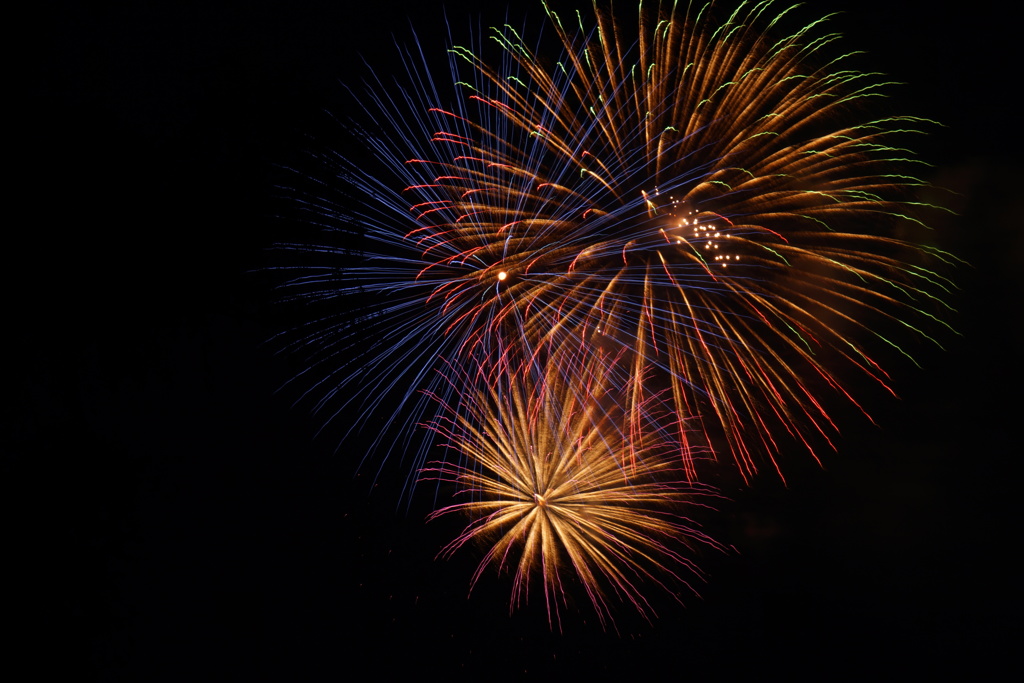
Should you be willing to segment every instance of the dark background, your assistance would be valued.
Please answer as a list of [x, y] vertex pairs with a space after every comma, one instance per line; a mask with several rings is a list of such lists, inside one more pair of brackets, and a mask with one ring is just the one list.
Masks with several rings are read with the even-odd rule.
[[[959, 338], [944, 338], [945, 352], [921, 350], [922, 368], [896, 367], [901, 400], [878, 400], [872, 407], [880, 428], [853, 420], [824, 469], [793, 457], [788, 489], [766, 473], [752, 489], [737, 490], [708, 528], [733, 550], [700, 558], [709, 580], [684, 608], [666, 600], [650, 625], [622, 611], [619, 632], [601, 630], [586, 610], [565, 619], [562, 634], [550, 632], [540, 598], [509, 617], [509, 580], [488, 574], [467, 601], [475, 554], [435, 560], [458, 522], [423, 523], [434, 501], [424, 494], [399, 507], [400, 465], [386, 466], [378, 487], [371, 484], [376, 464], [356, 475], [360, 445], [313, 438], [319, 422], [275, 391], [297, 366], [265, 343], [280, 322], [259, 269], [272, 242], [290, 238], [288, 221], [275, 220], [278, 166], [296, 158], [324, 128], [323, 110], [340, 102], [338, 81], [357, 82], [361, 53], [382, 72], [395, 68], [393, 34], [407, 42], [411, 21], [427, 48], [443, 59], [446, 33], [440, 1], [347, 5], [341, 2], [42, 3], [10, 28], [23, 45], [10, 69], [14, 84], [4, 248], [6, 368], [0, 433], [6, 522], [7, 611], [19, 635], [12, 643], [40, 676], [66, 666], [102, 680], [322, 680], [425, 673], [496, 678], [667, 674], [697, 680], [754, 674], [823, 680], [864, 672], [992, 676], [1020, 668], [1019, 509], [1023, 265], [1017, 35], [989, 1], [941, 11], [931, 2], [815, 2], [808, 15], [847, 9], [834, 23], [877, 69], [908, 85], [892, 89], [893, 108], [946, 124], [917, 145], [934, 183], [956, 191], [945, 200], [960, 216], [935, 222], [939, 242], [971, 263], [956, 272]], [[450, 1], [452, 33], [460, 37], [482, 11], [484, 26], [502, 20], [504, 11]], [[539, 5], [527, 3], [509, 14], [544, 21]]]

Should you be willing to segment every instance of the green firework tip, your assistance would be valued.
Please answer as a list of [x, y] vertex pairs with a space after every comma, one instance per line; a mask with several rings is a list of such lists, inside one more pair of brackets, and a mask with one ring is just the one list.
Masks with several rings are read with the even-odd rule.
[[861, 50], [856, 50], [854, 51], [848, 52], [830, 59], [824, 64], [823, 68], [828, 69], [834, 65], [857, 56], [866, 54], [866, 52]]
[[739, 81], [744, 81], [753, 74], [763, 71], [763, 67], [756, 66], [743, 73], [739, 78]]
[[882, 197], [874, 193], [869, 192], [865, 190], [850, 189], [843, 192], [847, 197], [875, 203], [879, 203], [883, 201]]
[[491, 27], [493, 34], [491, 38], [497, 41], [502, 47], [506, 51], [513, 54], [518, 54], [530, 61], [534, 61], [532, 55], [522, 42], [519, 36], [512, 27], [506, 24], [505, 28], [511, 31], [515, 37], [516, 41], [510, 40], [505, 32], [495, 27]]
[[922, 123], [926, 124], [930, 126], [947, 127], [939, 121], [921, 117], [906, 115], [894, 116], [879, 120], [888, 122], [891, 121]]
[[479, 61], [474, 53], [468, 49], [462, 46], [454, 46], [447, 51], [461, 58], [471, 65], [476, 67], [476, 63]]
[[834, 232], [830, 225], [823, 220], [810, 215], [802, 214], [794, 214], [798, 217], [806, 219], [811, 221], [819, 225], [827, 231], [830, 232]]
[[661, 33], [663, 40], [670, 30], [671, 26], [671, 22], [667, 19], [660, 19], [657, 23], [652, 33], [656, 34]]
[[887, 134], [915, 134], [920, 135], [927, 134], [926, 131], [916, 128], [893, 128], [886, 131]]
[[[821, 258], [841, 270], [844, 270], [858, 278], [863, 284], [867, 284], [868, 280], [857, 270], [851, 267], [850, 265], [839, 262], [834, 259], [826, 257]], [[890, 284], [894, 284], [890, 280], [882, 280]]]
[[806, 190], [801, 194], [810, 195], [816, 195], [821, 196], [827, 198], [831, 200], [835, 203], [843, 203], [842, 200], [829, 193], [821, 191], [810, 190]]
[[813, 347], [809, 343], [805, 337], [784, 318], [776, 317], [776, 319], [781, 321], [785, 327], [789, 329], [792, 334], [803, 344], [810, 356], [816, 355]]
[[772, 3], [772, 0], [762, 0], [753, 7], [748, 14], [753, 21], [759, 20], [762, 14], [769, 9]]
[[893, 217], [905, 220], [930, 230], [931, 228], [925, 223], [921, 220], [904, 214], [892, 212], [883, 212]]
[[[913, 272], [912, 268], [908, 267], [904, 272], [911, 277], [915, 277], [924, 281], [930, 285], [939, 289], [945, 294], [951, 294], [955, 286], [944, 278], [924, 269], [919, 269], [936, 277], [931, 277]], [[955, 308], [941, 297], [923, 289], [915, 288], [909, 297], [913, 299], [923, 298], [940, 305], [947, 310], [952, 312], [956, 312]], [[949, 326], [952, 331], [954, 329], [943, 321], [942, 325]], [[922, 314], [929, 315], [923, 311], [921, 311]], [[949, 286], [945, 286], [947, 282]]]
[[861, 348], [851, 342], [847, 339], [839, 337], [849, 348], [853, 350], [855, 354], [859, 356], [862, 360], [869, 364], [874, 365], [873, 361], [869, 357], [865, 355]]
[[[850, 70], [844, 70], [844, 71], [832, 73], [822, 79], [829, 87], [837, 85], [843, 86], [847, 86], [857, 81], [883, 75], [876, 72], [861, 72]], [[891, 84], [891, 82], [871, 82], [863, 86], [862, 90], [882, 89], [886, 86]]]
[[933, 337], [914, 326], [901, 319], [896, 319], [902, 324], [909, 329], [912, 330], [922, 337], [930, 341], [941, 349], [945, 350], [941, 343]]
[[[907, 175], [897, 174], [878, 174], [879, 178], [891, 179], [895, 181], [903, 181], [898, 183], [903, 186], [910, 187], [931, 187], [931, 184], [916, 177]], [[935, 206], [930, 207], [938, 209], [942, 207]]]
[[723, 38], [723, 42], [727, 42], [731, 39], [733, 35], [739, 32], [743, 32], [746, 27], [742, 23], [731, 28], [727, 35]]
[[[880, 82], [871, 83], [861, 88], [850, 93], [851, 99], [868, 94], [879, 94], [872, 91], [882, 90], [891, 86], [898, 86], [903, 84], [895, 81], [882, 81]], [[864, 74], [865, 78], [876, 74]]]
[[731, 86], [736, 84], [734, 81], [729, 81], [719, 85], [715, 90], [714, 95], [718, 94], [718, 92]]
[[[913, 364], [919, 368], [921, 368], [920, 364], [907, 352], [897, 344], [877, 332], [874, 332], [874, 336], [894, 348], [902, 355], [909, 359]], [[898, 321], [902, 323], [904, 321]]]
[[862, 91], [850, 96], [843, 97], [836, 102], [839, 103], [843, 103], [850, 102], [855, 100], [873, 97], [881, 97], [885, 98], [889, 96], [881, 92]]
[[927, 202], [909, 201], [902, 201], [901, 204], [909, 206], [918, 206], [936, 210], [951, 214], [952, 215], [956, 215], [954, 211], [945, 207]]
[[739, 4], [733, 12], [723, 23], [719, 28], [719, 30], [727, 28], [731, 26], [735, 21], [737, 17], [742, 10], [748, 3], [744, 1]]
[[705, 268], [709, 268], [708, 262], [704, 258], [703, 256], [697, 248], [687, 242], [688, 246], [690, 246], [691, 250], [704, 266]]
[[[805, 74], [793, 74], [780, 79], [779, 83], [784, 83], [790, 80], [804, 80], [810, 77]], [[818, 96], [822, 96], [820, 93], [817, 97]]]
[[772, 254], [781, 261], [788, 267], [792, 267], [791, 262], [787, 259], [779, 252], [766, 245], [757, 245], [766, 251]]
[[523, 43], [522, 39], [520, 35], [515, 28], [511, 25], [506, 23], [504, 27], [514, 35], [517, 41], [521, 44]]
[[709, 10], [710, 6], [710, 2], [704, 4], [698, 12], [695, 23], [699, 24], [704, 16], [705, 11]]
[[823, 49], [828, 45], [836, 41], [841, 39], [841, 34], [837, 33], [832, 33], [817, 38], [802, 46], [798, 52], [805, 56], [813, 54]]
[[[918, 310], [918, 313], [930, 319], [945, 328], [949, 331], [958, 336], [964, 336], [960, 332], [953, 327], [950, 323], [941, 319], [934, 315], [922, 310]], [[944, 348], [939, 342], [932, 340], [940, 348]], [[955, 310], [951, 307], [947, 306], [948, 310], [955, 312]], [[935, 297], [928, 297], [934, 300], [939, 300]], [[925, 335], [928, 339], [932, 338]]]
[[[930, 245], [921, 245], [920, 248], [939, 260], [948, 265], [953, 266], [959, 265], [970, 266], [968, 262], [946, 251]], [[946, 280], [951, 285], [955, 286], [951, 280]]]
[[[815, 27], [828, 21], [839, 14], [838, 12], [833, 12], [815, 20], [808, 24], [796, 34], [800, 36], [815, 28]], [[827, 35], [838, 36], [838, 33], [827, 34]]]
[[551, 9], [546, 1], [542, 0], [542, 5], [547, 15], [554, 25], [558, 28], [559, 32], [564, 32], [564, 30], [560, 17], [557, 12]]

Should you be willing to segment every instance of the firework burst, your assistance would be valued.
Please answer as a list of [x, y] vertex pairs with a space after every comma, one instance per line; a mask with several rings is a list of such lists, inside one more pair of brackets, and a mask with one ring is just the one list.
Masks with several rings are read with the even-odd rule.
[[[424, 469], [424, 477], [454, 484], [462, 501], [437, 511], [434, 516], [462, 513], [472, 519], [461, 535], [444, 550], [447, 555], [474, 541], [486, 549], [473, 578], [471, 591], [489, 565], [513, 574], [512, 607], [526, 601], [532, 584], [541, 583], [550, 625], [560, 624], [560, 612], [580, 586], [585, 591], [603, 626], [612, 621], [612, 603], [631, 603], [645, 618], [654, 614], [651, 604], [643, 595], [643, 586], [660, 585], [678, 600], [677, 590], [693, 591], [690, 582], [702, 576], [690, 557], [693, 546], [719, 547], [686, 515], [712, 497], [710, 489], [684, 481], [671, 435], [628, 428], [629, 418], [620, 411], [614, 362], [597, 358], [583, 373], [563, 374], [567, 366], [553, 362], [521, 372], [509, 372], [507, 367], [477, 371], [487, 382], [453, 367], [444, 377], [457, 379], [460, 386], [488, 385], [457, 409], [442, 402], [443, 414], [429, 426], [460, 456]], [[645, 414], [664, 410], [655, 396], [637, 409]]]
[[[403, 52], [412, 84], [371, 83], [362, 101], [383, 132], [359, 134], [395, 177], [381, 178], [342, 158], [333, 158], [340, 181], [364, 198], [354, 211], [320, 200], [307, 205], [315, 216], [359, 238], [350, 264], [336, 250], [287, 245], [329, 257], [290, 282], [285, 291], [326, 311], [292, 340], [311, 355], [309, 396], [330, 415], [379, 413], [388, 393], [398, 393], [400, 406], [389, 422], [425, 419], [421, 392], [459, 400], [437, 373], [442, 357], [470, 363], [509, 353], [540, 362], [571, 347], [580, 357], [614, 358], [630, 377], [619, 397], [625, 411], [638, 410], [650, 395], [666, 396], [687, 477], [697, 480], [697, 457], [708, 449], [732, 458], [746, 479], [767, 461], [774, 469], [786, 440], [804, 444], [813, 457], [837, 432], [828, 404], [837, 396], [858, 405], [846, 383], [860, 374], [893, 391], [876, 352], [889, 347], [909, 356], [907, 340], [929, 338], [928, 327], [941, 324], [948, 281], [929, 268], [948, 257], [907, 238], [919, 225], [913, 156], [898, 142], [931, 123], [920, 119], [866, 114], [888, 85], [878, 74], [855, 72], [822, 19], [787, 33], [788, 16], [767, 0], [727, 12], [713, 2], [687, 13], [668, 5], [641, 5], [637, 34], [595, 5], [594, 18], [566, 22], [548, 10], [558, 46], [554, 60], [541, 57], [509, 26], [492, 31], [498, 54], [486, 60], [483, 45], [450, 49], [452, 79], [462, 92], [451, 101], [420, 66], [422, 54]], [[378, 314], [356, 320], [338, 314], [365, 296]], [[356, 347], [364, 356], [353, 365], [349, 353]]]
[[[455, 262], [476, 265], [476, 271], [445, 282], [434, 291], [446, 310], [459, 311], [462, 343], [487, 346], [495, 335], [528, 340], [528, 347], [620, 347], [633, 367], [629, 395], [640, 396], [650, 387], [671, 389], [679, 423], [704, 431], [700, 444], [724, 444], [746, 477], [754, 473], [761, 454], [776, 466], [777, 435], [788, 434], [812, 451], [836, 430], [821, 393], [836, 393], [855, 402], [842, 383], [850, 367], [889, 388], [888, 376], [869, 352], [876, 342], [904, 350], [876, 330], [898, 327], [921, 337], [949, 283], [923, 266], [927, 250], [896, 236], [915, 223], [912, 190], [922, 183], [907, 174], [910, 154], [892, 141], [927, 122], [907, 117], [863, 118], [862, 105], [889, 85], [827, 56], [836, 34], [815, 35], [819, 21], [781, 40], [769, 37], [776, 18], [766, 3], [750, 4], [716, 22], [712, 5], [689, 17], [660, 8], [641, 9], [639, 41], [631, 45], [611, 15], [595, 7], [596, 29], [570, 28], [549, 12], [564, 51], [560, 62], [545, 63], [508, 27], [493, 36], [505, 51], [498, 69], [465, 48], [452, 50], [469, 68], [466, 105], [456, 112], [434, 110], [441, 128], [431, 139], [450, 156], [423, 163], [437, 173], [430, 182], [412, 189], [426, 200], [417, 204], [423, 226], [411, 234], [436, 267]], [[679, 435], [692, 477], [691, 438], [685, 429]]]

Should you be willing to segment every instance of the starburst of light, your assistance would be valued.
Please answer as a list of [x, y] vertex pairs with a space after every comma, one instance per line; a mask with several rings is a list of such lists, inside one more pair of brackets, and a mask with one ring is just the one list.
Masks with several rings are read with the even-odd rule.
[[[614, 603], [632, 604], [644, 617], [653, 615], [653, 607], [644, 594], [645, 587], [658, 586], [678, 600], [678, 591], [693, 592], [692, 582], [703, 578], [692, 557], [694, 547], [719, 548], [689, 516], [694, 510], [706, 507], [714, 494], [709, 488], [685, 481], [670, 433], [631, 429], [619, 403], [615, 362], [599, 358], [580, 373], [578, 363], [565, 365], [554, 361], [516, 371], [515, 367], [479, 368], [472, 374], [454, 367], [444, 376], [454, 377], [460, 386], [487, 386], [457, 407], [442, 402], [443, 413], [429, 426], [457, 456], [425, 468], [424, 477], [454, 485], [461, 501], [438, 510], [433, 517], [458, 513], [471, 519], [462, 533], [444, 549], [448, 555], [467, 545], [482, 545], [485, 553], [471, 581], [474, 587], [491, 565], [513, 574], [512, 608], [526, 601], [531, 587], [540, 584], [552, 625], [560, 624], [562, 609], [581, 586], [604, 626], [611, 622]], [[646, 415], [667, 410], [654, 396], [636, 410]]]

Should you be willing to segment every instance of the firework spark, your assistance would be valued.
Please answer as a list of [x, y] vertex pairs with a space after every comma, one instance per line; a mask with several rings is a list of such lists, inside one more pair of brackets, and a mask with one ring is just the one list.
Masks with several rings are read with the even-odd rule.
[[[830, 405], [835, 396], [859, 406], [847, 383], [859, 374], [892, 391], [878, 351], [891, 348], [909, 357], [909, 345], [942, 324], [949, 282], [931, 269], [949, 257], [906, 238], [919, 225], [913, 157], [899, 142], [931, 123], [922, 119], [869, 114], [889, 84], [876, 74], [854, 71], [823, 19], [789, 32], [790, 9], [777, 13], [769, 0], [726, 12], [713, 1], [689, 14], [669, 5], [641, 5], [638, 33], [631, 33], [595, 4], [594, 18], [569, 24], [548, 10], [561, 54], [545, 60], [509, 26], [492, 31], [498, 55], [486, 59], [483, 45], [450, 49], [452, 79], [463, 93], [448, 105], [417, 52], [404, 53], [412, 84], [372, 83], [363, 102], [383, 133], [361, 132], [370, 149], [398, 178], [393, 183], [339, 157], [332, 160], [346, 185], [365, 197], [357, 210], [342, 214], [329, 202], [310, 203], [310, 211], [362, 240], [352, 264], [313, 266], [286, 287], [295, 297], [327, 308], [294, 341], [311, 352], [310, 372], [322, 373], [307, 393], [325, 410], [376, 414], [392, 391], [402, 403], [389, 422], [425, 419], [421, 392], [454, 396], [437, 371], [442, 357], [470, 363], [508, 352], [540, 361], [567, 348], [615, 359], [631, 378], [618, 397], [627, 412], [666, 391], [687, 476], [696, 481], [698, 456], [708, 448], [732, 458], [745, 479], [767, 461], [775, 470], [785, 438], [803, 444], [815, 458], [837, 431]], [[358, 296], [375, 302], [379, 316], [355, 321], [338, 315]], [[342, 361], [354, 347], [365, 353], [357, 371]], [[318, 252], [337, 259], [338, 249]]]
[[[487, 549], [474, 575], [471, 589], [490, 565], [513, 573], [512, 608], [527, 600], [530, 586], [540, 580], [551, 625], [560, 624], [560, 612], [576, 588], [583, 587], [603, 626], [612, 621], [612, 602], [629, 602], [646, 618], [654, 613], [650, 602], [643, 596], [642, 587], [653, 584], [666, 589], [678, 600], [675, 590], [693, 591], [689, 582], [702, 576], [687, 552], [694, 546], [718, 547], [683, 512], [705, 506], [711, 490], [683, 481], [671, 435], [622, 428], [628, 421], [619, 408], [613, 362], [597, 359], [586, 372], [565, 376], [565, 366], [553, 362], [525, 373], [477, 369], [489, 386], [457, 409], [445, 404], [443, 414], [429, 427], [462, 457], [425, 469], [425, 477], [454, 483], [463, 501], [437, 511], [434, 516], [463, 513], [473, 520], [445, 550], [448, 555], [474, 540]], [[457, 378], [461, 386], [482, 384], [455, 368], [444, 376]], [[655, 397], [638, 409], [643, 412], [660, 410]]]

